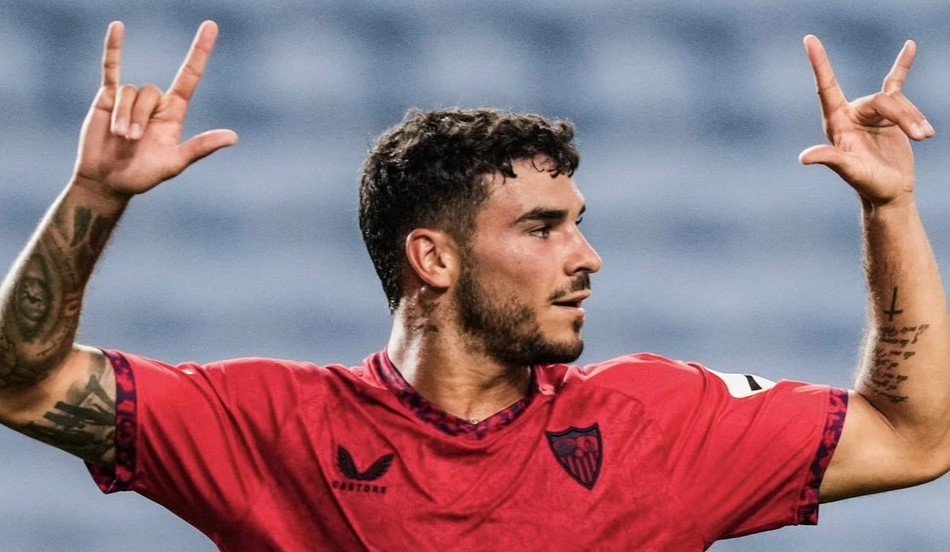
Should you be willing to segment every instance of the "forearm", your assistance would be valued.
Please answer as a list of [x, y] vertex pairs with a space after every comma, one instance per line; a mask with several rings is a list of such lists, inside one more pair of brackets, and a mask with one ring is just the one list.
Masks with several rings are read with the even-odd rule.
[[865, 205], [863, 219], [867, 276], [869, 289], [869, 324], [864, 356], [855, 388], [885, 416], [893, 428], [916, 445], [931, 448], [945, 442], [950, 425], [950, 322], [943, 288], [937, 264], [916, 207], [911, 200], [900, 206], [875, 208]]
[[125, 207], [128, 199], [106, 192], [90, 181], [72, 180], [42, 221], [38, 229], [7, 275], [0, 289], [0, 392], [36, 385], [48, 376], [52, 370], [62, 363], [71, 350], [78, 326], [80, 311], [86, 284], [111, 232]]

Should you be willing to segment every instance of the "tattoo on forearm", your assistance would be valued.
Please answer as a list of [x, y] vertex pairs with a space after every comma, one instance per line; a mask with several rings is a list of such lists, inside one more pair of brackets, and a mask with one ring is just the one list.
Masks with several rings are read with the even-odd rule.
[[105, 464], [110, 462], [114, 445], [116, 406], [115, 401], [107, 389], [113, 385], [112, 379], [114, 375], [104, 359], [98, 373], [91, 374], [85, 387], [76, 386], [69, 391], [67, 401], [57, 402], [54, 409], [45, 413], [42, 420], [31, 422], [16, 429], [24, 434], [50, 444], [95, 464]]
[[76, 207], [64, 202], [56, 210], [33, 244], [27, 258], [16, 274], [4, 297], [0, 298], [0, 390], [13, 386], [34, 384], [44, 379], [55, 364], [70, 351], [77, 327], [84, 288], [95, 263], [117, 218], [96, 214], [88, 207]]
[[[901, 367], [916, 354], [916, 344], [929, 327], [929, 324], [907, 325], [897, 325], [889, 324], [877, 328], [877, 340], [864, 382], [873, 392], [886, 398], [895, 404], [907, 401], [909, 397], [901, 394], [902, 385], [910, 378]], [[904, 312], [897, 308], [898, 288], [894, 287], [890, 308], [882, 312], [888, 316], [888, 323], [894, 322], [894, 317]]]
[[16, 316], [16, 322], [20, 330], [20, 334], [28, 340], [33, 339], [50, 314], [52, 297], [51, 280], [47, 263], [42, 255], [34, 254], [29, 258], [23, 275], [19, 281], [15, 292], [14, 305]]
[[92, 217], [90, 209], [85, 208], [78, 208], [74, 213], [74, 231], [72, 240], [69, 246], [74, 247], [80, 244], [85, 237], [88, 231], [90, 222]]
[[109, 235], [116, 222], [116, 218], [101, 216], [97, 216], [94, 220], [89, 235], [89, 248], [97, 257], [103, 250], [106, 244]]
[[16, 365], [17, 361], [17, 350], [14, 342], [7, 338], [6, 333], [2, 327], [0, 327], [0, 383], [8, 378], [12, 371], [12, 367]]
[[898, 287], [894, 287], [892, 296], [891, 305], [889, 309], [884, 311], [884, 314], [888, 315], [889, 321], [893, 321], [895, 315], [902, 314], [903, 312], [902, 310], [898, 310], [897, 307]]

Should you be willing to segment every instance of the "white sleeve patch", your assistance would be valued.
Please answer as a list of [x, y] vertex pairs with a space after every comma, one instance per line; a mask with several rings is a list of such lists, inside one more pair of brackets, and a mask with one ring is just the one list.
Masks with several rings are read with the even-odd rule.
[[776, 385], [776, 383], [761, 376], [753, 375], [730, 373], [722, 373], [706, 368], [710, 373], [716, 376], [724, 382], [731, 396], [738, 398], [745, 398], [770, 389]]

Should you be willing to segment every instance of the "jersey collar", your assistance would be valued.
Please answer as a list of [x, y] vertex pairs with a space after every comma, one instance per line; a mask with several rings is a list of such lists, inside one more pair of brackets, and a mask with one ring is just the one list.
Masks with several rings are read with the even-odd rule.
[[406, 381], [390, 359], [385, 349], [372, 356], [371, 367], [376, 371], [381, 382], [419, 419], [443, 433], [454, 436], [464, 436], [481, 439], [499, 431], [512, 423], [522, 415], [538, 393], [538, 386], [535, 367], [531, 367], [531, 380], [526, 396], [511, 405], [478, 423], [472, 423], [441, 410], [420, 394]]

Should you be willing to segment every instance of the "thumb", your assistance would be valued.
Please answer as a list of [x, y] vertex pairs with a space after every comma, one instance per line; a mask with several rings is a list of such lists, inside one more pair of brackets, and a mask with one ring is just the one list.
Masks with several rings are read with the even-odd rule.
[[831, 145], [816, 145], [803, 150], [799, 155], [799, 162], [804, 165], [823, 164], [834, 170], [839, 171], [842, 167], [844, 160], [841, 152]]
[[193, 137], [183, 143], [180, 147], [185, 167], [209, 155], [222, 148], [231, 146], [237, 143], [238, 137], [234, 131], [226, 129], [217, 129], [204, 132]]

